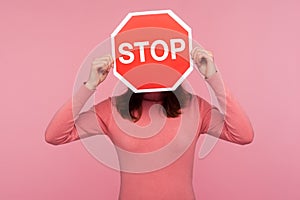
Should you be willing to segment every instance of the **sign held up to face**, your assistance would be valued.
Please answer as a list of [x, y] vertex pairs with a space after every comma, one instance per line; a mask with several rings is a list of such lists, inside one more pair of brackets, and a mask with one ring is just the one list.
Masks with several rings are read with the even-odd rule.
[[114, 75], [119, 78], [122, 82], [134, 92], [147, 92], [170, 91], [175, 90], [191, 72], [193, 68], [190, 53], [192, 46], [191, 28], [186, 24], [176, 15], [170, 10], [160, 10], [158, 11], [150, 11], [129, 13], [111, 35], [112, 49], [112, 54], [115, 60], [114, 67]]

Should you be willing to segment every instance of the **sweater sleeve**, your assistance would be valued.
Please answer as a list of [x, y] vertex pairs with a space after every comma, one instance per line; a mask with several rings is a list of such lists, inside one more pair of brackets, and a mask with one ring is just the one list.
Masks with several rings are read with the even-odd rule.
[[247, 144], [253, 141], [254, 134], [252, 126], [249, 119], [244, 111], [237, 101], [223, 82], [220, 74], [221, 73], [217, 72], [209, 78], [205, 79], [213, 91], [217, 98], [218, 103], [220, 108], [210, 104], [202, 98], [200, 104], [202, 107], [202, 123], [201, 127], [200, 134], [206, 133], [224, 140], [235, 143], [240, 144]]
[[[46, 142], [54, 145], [58, 145], [68, 143], [80, 139], [104, 133], [103, 128], [105, 129], [106, 127], [105, 123], [101, 119], [99, 120], [95, 112], [95, 107], [93, 106], [87, 111], [80, 113], [81, 110], [87, 101], [93, 94], [96, 90], [90, 90], [83, 84], [76, 93], [56, 112], [45, 131], [45, 138]], [[98, 104], [101, 105], [101, 103]]]

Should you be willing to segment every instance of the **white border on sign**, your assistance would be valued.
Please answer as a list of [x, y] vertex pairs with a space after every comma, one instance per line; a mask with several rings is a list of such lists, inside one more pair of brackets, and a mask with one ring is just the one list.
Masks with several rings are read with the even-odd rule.
[[[136, 16], [146, 15], [157, 14], [167, 14], [169, 15], [177, 22], [188, 32], [189, 47], [189, 52], [193, 51], [192, 50], [192, 32], [190, 27], [172, 11], [170, 10], [156, 10], [154, 11], [150, 11], [132, 12], [127, 14], [127, 15], [117, 27], [113, 32], [111, 35], [112, 55], [114, 60], [116, 60], [115, 45], [115, 43], [114, 38], [130, 19], [131, 17]], [[113, 74], [135, 93], [150, 92], [151, 92], [174, 91], [184, 80], [193, 70], [193, 61], [189, 55], [190, 62], [190, 66], [186, 71], [178, 80], [173, 86], [172, 88], [164, 88], [142, 89], [138, 89], [136, 88], [128, 81], [121, 75], [116, 71], [116, 62], [114, 62], [114, 65]]]

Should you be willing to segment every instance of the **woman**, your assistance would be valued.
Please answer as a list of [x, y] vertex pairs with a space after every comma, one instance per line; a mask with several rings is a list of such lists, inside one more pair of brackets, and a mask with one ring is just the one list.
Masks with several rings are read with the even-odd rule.
[[[82, 85], [73, 98], [73, 103], [71, 99], [60, 108], [51, 121], [46, 131], [45, 138], [47, 142], [56, 145], [62, 144], [98, 134], [106, 134], [116, 146], [120, 164], [121, 178], [121, 185], [119, 199], [124, 200], [157, 200], [161, 199], [168, 200], [191, 200], [195, 199], [192, 183], [194, 153], [197, 140], [201, 134], [206, 133], [237, 144], [248, 144], [253, 141], [254, 134], [250, 121], [240, 106], [223, 83], [220, 75], [215, 66], [212, 53], [200, 48], [194, 48], [191, 54], [192, 59], [207, 82], [213, 90], [221, 107], [226, 110], [224, 114], [216, 108], [200, 97], [188, 93], [180, 86], [175, 92], [135, 93], [128, 91], [120, 96], [104, 100], [86, 112], [80, 113], [81, 109], [89, 98], [95, 91], [98, 85], [104, 81], [113, 65], [112, 56], [105, 56], [94, 60], [90, 72], [89, 79]], [[150, 162], [143, 158], [139, 159], [133, 159], [121, 152], [133, 152], [142, 153], [153, 152], [164, 147], [168, 144], [173, 142], [181, 121], [189, 117], [191, 113], [199, 113], [200, 117], [196, 119], [188, 119], [190, 123], [172, 147], [161, 156], [151, 158]], [[154, 135], [145, 137], [146, 131], [137, 131], [133, 128], [129, 130], [133, 135], [127, 133], [118, 127], [117, 121], [132, 124], [146, 125], [154, 119], [165, 120], [164, 127]], [[152, 110], [152, 120], [148, 114], [155, 103], [163, 106]], [[197, 129], [191, 129], [195, 123]], [[193, 130], [197, 130], [193, 136]], [[114, 110], [117, 114], [113, 116]]]

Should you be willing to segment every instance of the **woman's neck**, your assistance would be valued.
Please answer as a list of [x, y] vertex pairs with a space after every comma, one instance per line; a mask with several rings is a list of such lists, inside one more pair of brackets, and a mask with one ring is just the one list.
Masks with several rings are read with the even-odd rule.
[[144, 100], [155, 101], [161, 101], [162, 99], [162, 93], [160, 92], [147, 92], [149, 93], [145, 93], [143, 94], [143, 98]]

